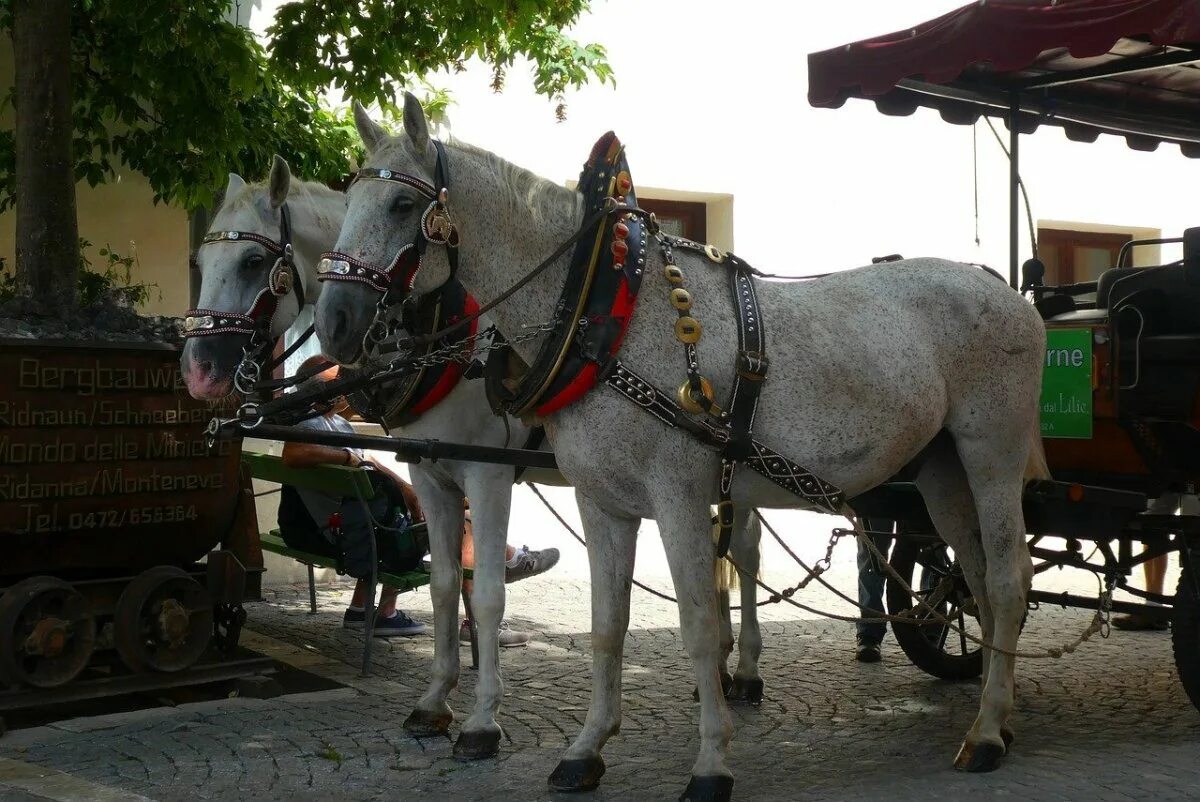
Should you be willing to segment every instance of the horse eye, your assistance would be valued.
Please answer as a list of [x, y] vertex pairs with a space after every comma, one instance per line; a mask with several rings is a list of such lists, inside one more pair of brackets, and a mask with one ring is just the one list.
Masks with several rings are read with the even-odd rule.
[[257, 269], [263, 264], [263, 257], [258, 254], [252, 254], [245, 260], [245, 266], [249, 269]]
[[403, 216], [408, 214], [413, 210], [414, 205], [411, 199], [402, 195], [396, 197], [391, 206], [391, 211], [394, 215]]

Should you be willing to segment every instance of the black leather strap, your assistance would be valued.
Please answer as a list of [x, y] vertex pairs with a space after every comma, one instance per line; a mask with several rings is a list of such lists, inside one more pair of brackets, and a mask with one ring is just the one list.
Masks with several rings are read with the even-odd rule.
[[[703, 443], [723, 450], [730, 440], [728, 430], [708, 422], [691, 418], [678, 405], [671, 396], [661, 391], [618, 360], [613, 360], [605, 380], [606, 384], [636, 405], [652, 414], [668, 426], [686, 430]], [[840, 513], [845, 503], [845, 497], [841, 490], [818, 477], [810, 471], [751, 437], [745, 455], [738, 460], [813, 507], [829, 513]]]

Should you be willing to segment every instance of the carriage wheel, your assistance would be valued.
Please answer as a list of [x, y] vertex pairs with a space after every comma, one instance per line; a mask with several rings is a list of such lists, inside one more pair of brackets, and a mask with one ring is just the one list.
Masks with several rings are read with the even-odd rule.
[[[951, 550], [944, 543], [923, 541], [902, 537], [897, 540], [889, 564], [924, 599], [942, 598], [932, 607], [960, 628], [978, 637], [981, 633], [972, 595]], [[925, 626], [892, 622], [892, 629], [898, 644], [913, 664], [927, 673], [944, 680], [963, 680], [978, 677], [982, 672], [982, 648], [945, 625], [935, 624]], [[911, 613], [916, 603], [890, 576], [887, 581], [887, 604], [890, 614]], [[927, 611], [918, 610], [914, 615], [925, 618], [930, 617]]]
[[1200, 577], [1195, 572], [1200, 569], [1200, 552], [1193, 551], [1190, 567], [1185, 559], [1174, 602], [1172, 617], [1172, 640], [1176, 667], [1185, 691], [1195, 707], [1200, 710], [1200, 601], [1197, 597], [1194, 584]]
[[124, 663], [131, 669], [138, 672], [152, 671], [175, 672], [191, 666], [207, 648], [213, 632], [213, 604], [206, 589], [184, 571], [174, 566], [157, 566], [141, 574], [126, 587], [118, 600], [114, 615], [114, 637], [116, 649]]
[[86, 599], [68, 583], [53, 577], [39, 576], [26, 579], [9, 588], [0, 599], [0, 679], [13, 686], [25, 684], [43, 688], [57, 687], [74, 679], [87, 664], [95, 645], [96, 623]]

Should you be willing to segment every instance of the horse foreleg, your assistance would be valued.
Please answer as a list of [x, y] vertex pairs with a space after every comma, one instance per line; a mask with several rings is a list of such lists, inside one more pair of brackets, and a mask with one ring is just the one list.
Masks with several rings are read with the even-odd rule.
[[736, 575], [740, 584], [740, 633], [738, 641], [738, 663], [734, 674], [732, 691], [727, 695], [732, 699], [743, 699], [756, 707], [763, 701], [763, 682], [760, 676], [758, 662], [762, 649], [762, 641], [757, 611], [757, 580], [760, 563], [761, 525], [753, 509], [739, 506], [735, 518], [735, 527], [730, 546], [730, 555], [743, 573]]
[[708, 508], [702, 499], [686, 499], [673, 495], [656, 506], [657, 519], [670, 566], [679, 609], [683, 640], [692, 660], [701, 709], [700, 731], [701, 743], [690, 781], [681, 800], [727, 800], [732, 792], [733, 778], [725, 759], [732, 730], [731, 720], [722, 691], [718, 670], [718, 632], [713, 575], [714, 550], [708, 535], [710, 528]]
[[453, 713], [446, 700], [449, 693], [457, 684], [459, 672], [458, 605], [462, 579], [461, 556], [463, 525], [463, 496], [457, 490], [440, 485], [415, 465], [412, 469], [413, 484], [426, 516], [430, 542], [431, 568], [430, 591], [434, 609], [434, 631], [435, 651], [430, 686], [404, 724], [404, 728], [412, 734], [420, 736], [446, 735], [453, 718]]
[[504, 559], [512, 490], [512, 470], [508, 466], [480, 465], [472, 466], [465, 478], [466, 490], [471, 503], [475, 560], [471, 598], [472, 611], [477, 625], [479, 661], [475, 709], [464, 725], [454, 747], [454, 754], [461, 758], [478, 759], [492, 756], [498, 752], [502, 731], [496, 720], [503, 693], [499, 659], [498, 632], [505, 608]]
[[623, 649], [629, 620], [630, 598], [637, 535], [640, 519], [615, 516], [577, 490], [576, 496], [586, 537], [591, 579], [592, 635], [593, 669], [591, 703], [581, 732], [568, 749], [549, 778], [550, 788], [567, 791], [588, 790], [597, 785], [606, 768], [600, 754], [603, 744], [620, 728]]

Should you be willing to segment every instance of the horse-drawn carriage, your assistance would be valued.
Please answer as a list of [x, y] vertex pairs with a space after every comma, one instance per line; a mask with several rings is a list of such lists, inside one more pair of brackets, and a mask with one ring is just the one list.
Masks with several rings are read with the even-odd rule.
[[[418, 492], [437, 498], [430, 521], [437, 642], [433, 682], [404, 725], [414, 735], [446, 735], [454, 719], [446, 698], [459, 670], [455, 631], [463, 492], [500, 502], [487, 528], [476, 517], [475, 540], [501, 554], [513, 472], [472, 473], [469, 462], [543, 464], [547, 454], [497, 447], [523, 441], [501, 424], [471, 426], [474, 445], [295, 431], [283, 425], [335, 396], [390, 381], [417, 382], [424, 370], [509, 348], [499, 369], [500, 409], [515, 426], [547, 422], [558, 465], [578, 491], [593, 573], [593, 700], [584, 727], [548, 780], [555, 790], [592, 789], [605, 771], [600, 749], [620, 725], [620, 676], [637, 528], [642, 518], [657, 518], [676, 584], [683, 637], [695, 665], [702, 745], [684, 799], [729, 799], [733, 779], [724, 759], [731, 727], [722, 697], [708, 514], [716, 495], [723, 554], [736, 518], [756, 506], [798, 507], [899, 521], [904, 532], [894, 553], [892, 603], [911, 613], [896, 634], [918, 666], [941, 675], [973, 676], [988, 657], [980, 711], [954, 764], [968, 771], [993, 770], [1011, 743], [1015, 657], [1031, 572], [1024, 537], [1041, 563], [1095, 570], [1107, 584], [1099, 600], [1056, 595], [1054, 601], [1100, 606], [1094, 627], [1105, 627], [1113, 588], [1128, 588], [1131, 569], [1155, 555], [1179, 550], [1185, 568], [1173, 612], [1181, 677], [1197, 700], [1197, 535], [1194, 518], [1145, 514], [1147, 497], [1193, 490], [1196, 385], [1186, 296], [1197, 259], [1099, 281], [1091, 310], [1082, 308], [1087, 288], [1045, 288], [1031, 264], [1027, 284], [1039, 311], [994, 277], [968, 265], [928, 259], [841, 273], [801, 285], [769, 281], [734, 255], [666, 234], [640, 206], [620, 141], [608, 133], [594, 147], [576, 192], [546, 181], [478, 148], [433, 140], [419, 102], [407, 96], [403, 135], [391, 136], [357, 107], [355, 118], [369, 158], [351, 186], [331, 249], [299, 270], [288, 232], [304, 207], [292, 206], [286, 165], [277, 164], [268, 187], [248, 190], [231, 180], [239, 200], [221, 209], [199, 258], [205, 275], [256, 264], [241, 286], [216, 285], [187, 319], [192, 342], [183, 356], [190, 387], [223, 392], [239, 380], [266, 393], [211, 429], [214, 437], [255, 434], [334, 446], [370, 445], [413, 459], [446, 457], [414, 474]], [[1015, 133], [1044, 120], [1063, 123], [1072, 137], [1119, 129], [1139, 144], [1163, 141], [1200, 145], [1174, 74], [1168, 91], [1122, 88], [1121, 74], [1199, 60], [1200, 12], [1174, 18], [1175, 3], [1116, 0], [1112, 3], [980, 4], [900, 36], [812, 57], [813, 103], [834, 106], [851, 94], [880, 95], [885, 110], [906, 111], [928, 102], [957, 122], [1006, 111]], [[355, 368], [388, 346], [382, 368], [274, 399], [279, 382], [255, 383], [254, 353], [318, 291], [315, 325], [325, 354]], [[499, 561], [481, 557], [474, 578], [481, 661], [475, 713], [463, 725], [454, 751], [464, 758], [488, 757], [500, 748], [498, 659], [494, 631], [503, 608]], [[1070, 443], [1038, 437], [1038, 389], [1047, 358], [1065, 371], [1090, 435]], [[457, 388], [407, 432], [463, 433], [468, 410], [487, 411], [483, 391]], [[1010, 38], [970, 34], [971, 15], [1048, 14], [1052, 23]], [[977, 613], [987, 654], [950, 654], [946, 635]], [[1108, 4], [1144, 10], [1118, 19], [1139, 27], [1096, 32], [1088, 11]], [[848, 297], [880, 307], [873, 326], [851, 325], [840, 312]], [[962, 54], [971, 43], [1016, 48], [1020, 58]], [[442, 317], [442, 306], [462, 288], [481, 300]], [[1086, 32], [1077, 47], [1061, 40], [1064, 19]], [[1017, 287], [1015, 157], [1011, 283]], [[410, 324], [422, 309], [436, 311], [429, 327]], [[1094, 541], [1099, 564], [1082, 557], [1082, 542]], [[963, 567], [935, 540], [933, 519]], [[1044, 549], [1049, 536], [1067, 538], [1064, 550]], [[1111, 603], [1117, 609], [1162, 614], [1133, 603]], [[898, 59], [907, 48], [938, 63]], [[1180, 365], [1191, 389], [1175, 386]], [[1001, 69], [970, 66], [991, 57]]]
[[[1176, 238], [1129, 242], [1097, 281], [1045, 286], [1045, 267], [1036, 257], [1025, 262], [1020, 289], [1030, 296], [1045, 321], [1048, 335], [1042, 415], [1045, 454], [1055, 482], [1034, 484], [1026, 492], [1025, 513], [1037, 573], [1061, 566], [1090, 571], [1141, 602], [1112, 601], [1111, 610], [1171, 621], [1177, 670], [1190, 699], [1200, 708], [1200, 516], [1146, 513], [1146, 498], [1195, 493], [1200, 481], [1200, 231], [1197, 227]], [[1101, 134], [1124, 135], [1132, 148], [1146, 151], [1164, 143], [1178, 144], [1185, 156], [1200, 157], [1200, 2], [1107, 1], [1046, 4], [991, 2], [974, 4], [909, 30], [810, 55], [810, 103], [833, 108], [854, 97], [871, 99], [884, 114], [910, 114], [920, 107], [935, 109], [948, 123], [973, 124], [983, 116], [1004, 118], [1010, 130], [1010, 282], [1018, 287], [1019, 137], [1043, 124], [1063, 127], [1069, 139], [1091, 143]], [[890, 561], [897, 574], [915, 580], [924, 595], [940, 594], [939, 610], [965, 625], [971, 601], [952, 558], [920, 514], [897, 504], [892, 494], [876, 510], [899, 519], [901, 533]], [[941, 678], [964, 678], [981, 671], [981, 649], [942, 626], [922, 627], [897, 624], [896, 638], [916, 665]], [[1136, 586], [1135, 569], [1144, 562], [1178, 552], [1182, 570], [1175, 596], [1150, 593]], [[1183, 260], [1155, 267], [1131, 267], [1134, 247], [1182, 242]], [[1069, 593], [1050, 593], [1033, 589], [1029, 601], [1093, 608], [1098, 600]], [[913, 608], [910, 595], [893, 579], [887, 596], [892, 613]], [[958, 586], [953, 593], [938, 592], [944, 581]]]

